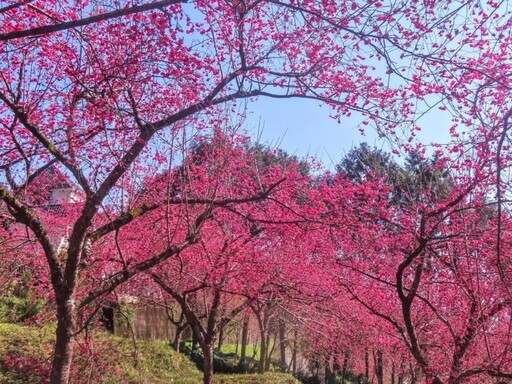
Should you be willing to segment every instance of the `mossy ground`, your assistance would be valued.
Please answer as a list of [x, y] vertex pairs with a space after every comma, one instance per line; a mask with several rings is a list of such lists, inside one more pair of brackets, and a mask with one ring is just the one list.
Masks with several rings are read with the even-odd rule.
[[[80, 337], [75, 348], [76, 354], [72, 378], [74, 384], [98, 383], [115, 384], [161, 384], [165, 383], [182, 384], [201, 384], [203, 375], [187, 357], [174, 352], [166, 342], [134, 341], [130, 339], [115, 337], [105, 332], [97, 331], [90, 334], [88, 338]], [[47, 380], [53, 346], [54, 328], [49, 325], [41, 328], [7, 324], [0, 324], [0, 384], [45, 384]], [[294, 384], [298, 383], [291, 375], [277, 373], [270, 373], [262, 375], [215, 375], [215, 384]]]

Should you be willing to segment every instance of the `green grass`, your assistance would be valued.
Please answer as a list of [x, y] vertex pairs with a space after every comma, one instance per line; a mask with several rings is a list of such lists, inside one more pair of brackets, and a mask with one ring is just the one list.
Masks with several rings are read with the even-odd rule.
[[[256, 345], [256, 349], [253, 344], [248, 344], [246, 347], [246, 357], [254, 357], [255, 359], [259, 359], [260, 351], [259, 345]], [[241, 345], [238, 345], [238, 350], [237, 352], [236, 344], [223, 344], [221, 350], [221, 352], [226, 353], [237, 353], [238, 356], [240, 356], [241, 350]], [[255, 349], [256, 350], [256, 354], [254, 354]]]
[[[258, 360], [260, 356], [260, 345], [258, 344], [255, 345], [251, 343], [252, 344], [247, 344], [246, 349], [246, 357], [251, 358], [253, 357]], [[241, 353], [241, 344], [238, 345], [238, 351], [236, 344], [222, 344], [221, 352], [225, 354], [237, 354], [239, 357]], [[192, 342], [187, 340], [186, 345], [190, 347], [192, 346]], [[273, 355], [277, 355], [277, 351], [275, 351]], [[270, 348], [273, 347], [271, 343]]]
[[[94, 332], [88, 342], [82, 337], [77, 342], [72, 382], [75, 384], [90, 383], [121, 384], [202, 384], [202, 374], [188, 358], [175, 352], [164, 342], [137, 341], [134, 346], [133, 340], [113, 336], [104, 332]], [[41, 328], [7, 324], [0, 324], [0, 384], [43, 384], [48, 375], [55, 329], [50, 326]], [[262, 375], [215, 375], [215, 384], [295, 384], [299, 383], [291, 376], [286, 374], [270, 373]]]
[[288, 374], [280, 373], [269, 372], [262, 375], [258, 374], [232, 375], [216, 375], [214, 381], [215, 384], [299, 384], [299, 382], [292, 376]]

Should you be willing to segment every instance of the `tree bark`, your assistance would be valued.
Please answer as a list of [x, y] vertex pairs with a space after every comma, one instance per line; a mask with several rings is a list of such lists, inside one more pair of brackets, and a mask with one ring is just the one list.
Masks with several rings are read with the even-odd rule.
[[174, 341], [175, 349], [176, 352], [180, 352], [180, 346], [182, 335], [184, 331], [188, 325], [184, 325], [186, 326], [176, 326]]
[[417, 384], [417, 374], [416, 370], [412, 367], [412, 364], [411, 367], [411, 384]]
[[54, 357], [52, 362], [52, 366], [50, 380], [50, 384], [67, 384], [69, 381], [73, 356], [74, 342], [76, 330], [76, 319], [74, 299], [68, 295], [63, 297], [57, 298], [57, 325]]
[[368, 349], [365, 349], [364, 361], [365, 363], [365, 377], [367, 380], [368, 382], [369, 378], [369, 353]]
[[297, 373], [297, 358], [298, 346], [297, 339], [298, 335], [297, 334], [297, 330], [295, 330], [294, 333], [293, 347], [292, 356], [292, 373], [295, 374]]
[[345, 351], [343, 365], [342, 369], [341, 384], [345, 384], [345, 382], [348, 366], [349, 353]]
[[270, 348], [270, 343], [271, 335], [270, 330], [267, 330], [266, 341], [266, 352], [265, 363], [265, 367], [264, 371], [266, 372], [270, 371], [270, 365], [276, 343], [276, 339], [274, 336], [274, 342], [272, 348]]
[[331, 370], [332, 362], [331, 360], [331, 362], [326, 364], [325, 371], [325, 383], [328, 384], [335, 384], [335, 380], [336, 376], [334, 366]]
[[213, 382], [213, 343], [208, 343], [203, 346], [203, 384], [212, 384]]
[[241, 360], [244, 360], [246, 357], [246, 355], [248, 340], [249, 323], [246, 319], [243, 323], [242, 331], [241, 348], [241, 352], [240, 357], [241, 355]]
[[383, 358], [382, 351], [378, 350], [376, 352], [376, 365], [375, 370], [377, 378], [378, 384], [384, 384], [383, 375]]
[[218, 351], [221, 351], [222, 346], [224, 338], [224, 327], [220, 327], [218, 337], [218, 345], [217, 347]]
[[199, 344], [198, 339], [197, 333], [194, 330], [192, 333], [192, 350], [197, 350]]
[[[265, 372], [267, 352], [267, 337], [268, 313], [268, 309], [266, 310], [262, 307], [257, 309], [253, 308], [253, 312], [255, 313], [258, 323], [260, 335], [260, 357], [258, 367], [258, 373], [263, 373]], [[262, 318], [262, 310], [264, 313]]]
[[281, 319], [280, 318], [279, 325], [279, 337], [280, 357], [280, 362], [283, 367], [287, 367], [286, 358], [286, 331], [285, 322]]
[[266, 361], [267, 351], [266, 336], [264, 330], [260, 329], [260, 359], [258, 368], [258, 372], [260, 373], [264, 373], [265, 371]]

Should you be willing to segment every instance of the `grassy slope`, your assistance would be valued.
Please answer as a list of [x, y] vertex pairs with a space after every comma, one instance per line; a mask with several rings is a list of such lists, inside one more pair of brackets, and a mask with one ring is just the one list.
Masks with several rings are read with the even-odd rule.
[[[155, 384], [171, 383], [178, 384], [201, 384], [203, 374], [185, 357], [171, 350], [166, 343], [138, 341], [135, 346], [132, 340], [115, 337], [99, 331], [91, 338], [95, 341], [88, 345], [82, 339], [76, 349], [75, 367], [73, 383], [77, 384], [94, 382], [108, 383]], [[0, 384], [42, 383], [47, 376], [50, 360], [54, 330], [50, 327], [40, 328], [6, 324], [0, 324]], [[294, 384], [298, 383], [293, 377], [284, 374], [271, 373], [263, 375], [216, 375], [215, 384]]]

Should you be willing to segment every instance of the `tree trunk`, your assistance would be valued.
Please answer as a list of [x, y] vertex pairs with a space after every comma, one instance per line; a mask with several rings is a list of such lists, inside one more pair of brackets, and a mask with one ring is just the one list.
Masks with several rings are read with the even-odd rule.
[[411, 369], [411, 384], [417, 384], [417, 376], [415, 371]]
[[248, 340], [249, 323], [246, 319], [243, 323], [242, 331], [241, 348], [241, 352], [240, 357], [241, 355], [241, 360], [244, 360], [246, 357], [246, 355]]
[[292, 356], [292, 373], [295, 374], [297, 373], [297, 358], [298, 346], [297, 339], [298, 335], [297, 334], [297, 330], [295, 330], [294, 333], [293, 347]]
[[222, 346], [224, 337], [224, 327], [220, 327], [218, 339], [218, 345], [217, 347], [218, 351], [221, 351]]
[[391, 375], [390, 384], [395, 384], [395, 367], [394, 363], [392, 364]]
[[240, 332], [241, 331], [237, 330], [236, 339], [235, 350], [235, 354], [238, 355], [240, 342]]
[[176, 328], [174, 340], [175, 350], [176, 352], [180, 352], [180, 348], [181, 338], [183, 333], [186, 328], [186, 326], [182, 327], [180, 326], [176, 326]]
[[55, 351], [52, 363], [50, 382], [52, 384], [67, 384], [69, 380], [73, 356], [74, 341], [76, 329], [75, 308], [74, 298], [67, 296], [64, 298], [58, 298], [57, 311], [57, 327], [56, 334]]
[[266, 347], [267, 353], [266, 351], [265, 366], [265, 372], [268, 372], [270, 369], [271, 360], [274, 350], [276, 343], [276, 339], [274, 336], [274, 342], [272, 346], [272, 348], [270, 348], [270, 343], [271, 335], [270, 331], [267, 331], [266, 340]]
[[213, 382], [213, 343], [207, 343], [203, 348], [203, 383], [206, 384], [212, 384]]
[[280, 362], [282, 367], [286, 367], [287, 366], [286, 359], [286, 331], [285, 322], [281, 319], [279, 322], [279, 337], [280, 357]]
[[377, 378], [378, 384], [384, 384], [383, 377], [383, 360], [382, 351], [378, 350], [376, 353], [376, 365], [375, 370]]
[[330, 367], [330, 364], [326, 364], [325, 371], [325, 383], [328, 384], [335, 384], [335, 381], [336, 375], [333, 368], [332, 370]]
[[259, 373], [264, 373], [265, 371], [266, 361], [267, 351], [266, 336], [264, 330], [261, 329], [260, 332], [260, 358], [258, 370]]
[[368, 382], [369, 378], [369, 354], [368, 349], [365, 349], [364, 362], [365, 360], [365, 377], [367, 380]]
[[193, 329], [192, 336], [192, 350], [196, 350], [197, 349], [199, 344], [198, 339], [198, 337], [195, 331]]
[[341, 384], [345, 384], [345, 382], [348, 366], [349, 353], [347, 352], [345, 352], [343, 364], [342, 371]]
[[258, 373], [264, 373], [265, 371], [267, 352], [267, 346], [266, 339], [268, 320], [268, 308], [264, 313], [262, 319], [262, 312], [263, 308], [257, 309], [253, 308], [253, 312], [255, 313], [258, 323], [259, 330], [260, 334], [260, 357], [258, 367]]

